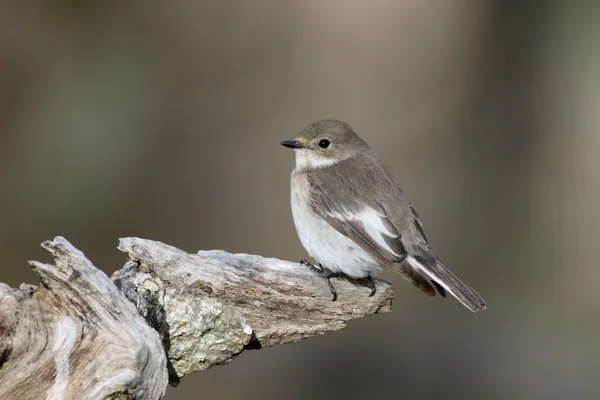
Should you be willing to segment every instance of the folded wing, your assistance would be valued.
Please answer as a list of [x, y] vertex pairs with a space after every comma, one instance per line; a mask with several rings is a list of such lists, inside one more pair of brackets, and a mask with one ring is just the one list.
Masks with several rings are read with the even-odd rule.
[[445, 297], [445, 290], [435, 282], [431, 282], [409, 263], [404, 261], [408, 255], [400, 233], [391, 220], [383, 205], [377, 202], [373, 204], [360, 204], [355, 202], [342, 206], [338, 204], [333, 204], [322, 190], [313, 190], [313, 198], [311, 204], [313, 211], [331, 225], [334, 229], [350, 238], [372, 257], [383, 265], [387, 266], [402, 276], [417, 287], [430, 296], [435, 296], [436, 287], [440, 294]]

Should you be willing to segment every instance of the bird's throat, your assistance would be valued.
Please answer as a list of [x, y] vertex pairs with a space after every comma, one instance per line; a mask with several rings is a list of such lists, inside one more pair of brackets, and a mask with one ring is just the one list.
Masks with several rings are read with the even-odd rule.
[[306, 170], [310, 170], [327, 167], [335, 164], [338, 160], [328, 157], [319, 154], [313, 150], [301, 149], [303, 150], [296, 150], [296, 169], [300, 171]]

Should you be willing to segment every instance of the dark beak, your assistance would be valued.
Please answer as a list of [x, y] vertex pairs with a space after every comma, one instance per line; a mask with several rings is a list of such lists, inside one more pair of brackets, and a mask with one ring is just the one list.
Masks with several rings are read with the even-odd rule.
[[289, 148], [296, 149], [300, 149], [305, 147], [303, 144], [296, 140], [284, 140], [286, 141], [282, 141], [281, 144], [282, 145]]

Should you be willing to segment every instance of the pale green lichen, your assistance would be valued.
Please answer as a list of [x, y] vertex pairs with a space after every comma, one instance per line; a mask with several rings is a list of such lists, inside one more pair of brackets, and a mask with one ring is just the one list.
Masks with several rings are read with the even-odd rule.
[[174, 292], [167, 289], [164, 300], [167, 317], [166, 321], [169, 327], [169, 358], [174, 369], [178, 376], [183, 376], [196, 371], [206, 369], [216, 365], [228, 363], [238, 354], [242, 352], [251, 339], [253, 332], [239, 311], [217, 300], [206, 297], [189, 296], [189, 293]]

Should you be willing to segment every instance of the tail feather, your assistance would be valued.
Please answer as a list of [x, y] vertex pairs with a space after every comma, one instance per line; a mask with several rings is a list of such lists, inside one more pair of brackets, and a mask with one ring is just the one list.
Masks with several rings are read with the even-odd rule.
[[485, 300], [476, 292], [452, 273], [440, 259], [436, 256], [431, 257], [408, 256], [407, 260], [411, 266], [429, 278], [431, 281], [440, 286], [454, 297], [467, 308], [473, 312], [477, 312], [485, 309], [486, 305]]
[[434, 297], [436, 293], [434, 286], [432, 286], [431, 282], [420, 274], [418, 271], [410, 267], [411, 266], [402, 265], [400, 269], [401, 275], [410, 282], [429, 296]]

